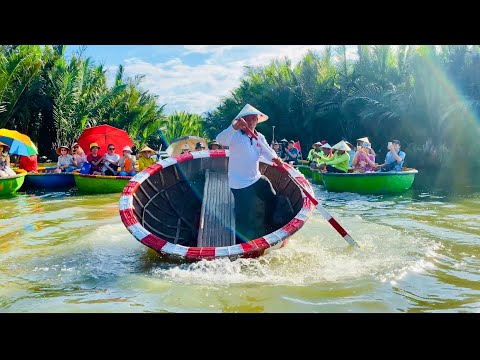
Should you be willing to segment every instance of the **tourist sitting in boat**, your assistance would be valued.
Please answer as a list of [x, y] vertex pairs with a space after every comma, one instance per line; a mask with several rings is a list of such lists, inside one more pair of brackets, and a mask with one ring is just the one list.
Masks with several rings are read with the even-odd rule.
[[313, 165], [310, 167], [313, 169], [317, 169], [321, 167], [323, 167], [318, 164], [326, 162], [331, 160], [333, 156], [332, 149], [332, 148], [325, 140], [323, 144], [322, 142], [321, 148], [319, 153], [315, 153], [314, 156], [315, 160]]
[[222, 149], [222, 146], [215, 140], [214, 140], [209, 143], [209, 148], [212, 150], [217, 150]]
[[[350, 149], [349, 156], [349, 161], [348, 166], [349, 168], [353, 168], [353, 161], [357, 151], [357, 147], [356, 147], [352, 144], [345, 138], [342, 138], [342, 142], [343, 141], [348, 145]], [[333, 155], [336, 151], [337, 150], [332, 148], [332, 153]]]
[[19, 164], [19, 168], [24, 170], [28, 172], [29, 173], [37, 173], [38, 170], [37, 155], [32, 155], [28, 156], [20, 156]]
[[270, 146], [277, 155], [279, 157], [281, 157], [282, 153], [282, 151], [280, 145], [277, 141], [273, 141]]
[[370, 153], [371, 147], [370, 143], [364, 142], [359, 150], [356, 155], [353, 162], [354, 172], [360, 173], [369, 172], [373, 171], [375, 167], [375, 156]]
[[291, 165], [295, 165], [298, 164], [298, 157], [299, 153], [298, 149], [294, 147], [295, 142], [292, 140], [290, 140], [288, 144], [288, 146], [285, 150], [286, 157], [283, 160], [291, 164]]
[[[268, 143], [263, 134], [255, 130], [257, 123], [266, 121], [269, 117], [247, 103], [236, 117], [230, 126], [217, 135], [216, 140], [223, 145], [229, 146], [231, 150], [228, 166], [228, 176], [229, 186], [234, 196], [235, 206], [235, 222], [237, 242], [247, 242], [261, 236], [264, 230], [257, 228], [256, 218], [257, 214], [257, 197], [264, 202], [264, 210], [263, 224], [272, 225], [277, 200], [275, 191], [269, 179], [259, 171], [260, 156], [272, 161], [272, 154], [264, 152], [257, 142], [261, 142], [268, 148]], [[244, 129], [247, 127], [258, 136], [258, 141], [249, 136]], [[273, 160], [277, 165], [281, 165], [282, 161], [278, 157]]]
[[205, 145], [201, 142], [197, 142], [196, 144], [195, 151], [200, 151], [205, 150]]
[[191, 152], [190, 149], [189, 145], [188, 144], [184, 144], [182, 147], [182, 151], [181, 154], [189, 154]]
[[87, 158], [85, 153], [78, 143], [74, 143], [72, 147], [72, 153], [73, 165], [77, 168], [73, 171], [79, 171], [82, 167], [85, 162], [87, 162]]
[[287, 149], [288, 145], [288, 140], [284, 138], [280, 141], [281, 159], [285, 158], [287, 156], [285, 150]]
[[118, 163], [120, 159], [120, 155], [116, 153], [115, 152], [115, 146], [112, 144], [108, 144], [107, 148], [107, 152], [103, 156], [103, 162], [102, 173], [103, 175], [112, 176], [116, 176], [118, 172]]
[[307, 160], [308, 160], [310, 166], [316, 166], [317, 160], [316, 162], [316, 158], [314, 155], [315, 153], [320, 154], [321, 150], [321, 146], [322, 144], [321, 142], [317, 142], [312, 145], [312, 149], [309, 152], [307, 156]]
[[155, 163], [155, 158], [152, 156], [156, 154], [156, 152], [155, 151], [147, 146], [146, 146], [139, 152], [138, 165], [138, 170], [141, 171], [149, 167]]
[[318, 163], [318, 160], [323, 161], [328, 161], [332, 158], [333, 154], [332, 151], [332, 147], [326, 142], [322, 144], [320, 153], [316, 156]]
[[16, 174], [11, 168], [6, 165], [6, 162], [0, 161], [0, 177], [4, 177], [15, 176]]
[[397, 171], [401, 171], [406, 156], [405, 152], [400, 150], [401, 145], [399, 140], [393, 140], [392, 142], [388, 142], [387, 148], [389, 151], [386, 156], [384, 164], [376, 166], [376, 170], [380, 170], [382, 172]]
[[[357, 138], [357, 146], [356, 150], [358, 151], [361, 150], [362, 147], [364, 142], [371, 144], [371, 142], [368, 137]], [[376, 154], [372, 147], [370, 145], [370, 154], [372, 154], [375, 158]]]
[[131, 148], [129, 146], [125, 146], [122, 150], [123, 151], [123, 155], [119, 160], [118, 164], [120, 168], [119, 176], [132, 176], [136, 175], [135, 167], [136, 161], [136, 157], [131, 154], [132, 152]]
[[0, 161], [6, 163], [4, 164], [8, 167], [10, 167], [10, 157], [8, 151], [10, 148], [8, 145], [2, 142], [0, 142]]
[[323, 161], [319, 162], [319, 165], [324, 165], [326, 171], [336, 173], [347, 173], [348, 169], [349, 156], [348, 154], [351, 150], [349, 146], [343, 140], [333, 146], [332, 149], [336, 150], [332, 158], [327, 161]]
[[100, 149], [100, 148], [97, 143], [91, 143], [90, 146], [90, 152], [91, 152], [87, 157], [87, 162], [91, 164], [90, 170], [89, 174], [96, 175], [101, 175], [102, 173], [102, 167], [104, 158], [97, 153]]
[[63, 173], [61, 172], [69, 173], [76, 169], [74, 165], [73, 164], [73, 160], [72, 156], [67, 152], [70, 150], [68, 146], [61, 146], [57, 148], [56, 153], [59, 155], [57, 164], [57, 168], [53, 170], [53, 173]]

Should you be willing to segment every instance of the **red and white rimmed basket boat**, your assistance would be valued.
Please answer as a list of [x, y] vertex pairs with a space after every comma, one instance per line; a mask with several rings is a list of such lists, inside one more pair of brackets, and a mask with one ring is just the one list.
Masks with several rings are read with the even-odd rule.
[[[309, 217], [314, 207], [311, 202], [289, 176], [270, 164], [260, 162], [260, 170], [271, 182], [277, 193], [287, 200], [287, 207], [291, 207], [291, 217], [271, 232], [246, 243], [235, 244], [233, 205], [233, 197], [228, 187], [227, 171], [229, 150], [207, 150], [174, 156], [160, 161], [139, 173], [129, 181], [123, 191], [119, 204], [120, 217], [127, 228], [137, 240], [161, 254], [181, 260], [193, 261], [203, 259], [250, 257], [262, 256], [267, 250], [279, 248], [285, 245], [288, 238], [302, 227]], [[286, 165], [291, 176], [313, 193], [311, 186], [301, 173], [290, 166]]]

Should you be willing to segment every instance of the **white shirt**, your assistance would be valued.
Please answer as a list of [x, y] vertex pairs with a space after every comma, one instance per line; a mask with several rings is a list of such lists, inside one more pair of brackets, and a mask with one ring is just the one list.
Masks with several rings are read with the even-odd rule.
[[[107, 152], [106, 154], [105, 152], [105, 158], [108, 164], [112, 170], [117, 171], [117, 166], [111, 164], [108, 160], [115, 162], [118, 162], [120, 158], [120, 155], [115, 153], [111, 155]], [[102, 169], [104, 173], [107, 170], [109, 169], [104, 165]]]
[[[239, 130], [235, 130], [231, 124], [229, 127], [216, 136], [216, 141], [225, 146], [229, 146], [230, 154], [228, 169], [229, 187], [235, 189], [241, 189], [249, 186], [255, 183], [261, 176], [259, 169], [259, 163], [261, 155], [269, 163], [272, 159], [272, 154], [264, 151], [259, 143], [254, 139], [250, 138]], [[262, 134], [257, 132], [258, 139], [268, 148], [269, 146], [265, 138]]]

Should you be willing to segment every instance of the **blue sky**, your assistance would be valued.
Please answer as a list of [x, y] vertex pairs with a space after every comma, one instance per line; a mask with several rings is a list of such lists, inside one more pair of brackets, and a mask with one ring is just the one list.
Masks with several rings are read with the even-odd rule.
[[[275, 58], [282, 58], [286, 56], [295, 63], [310, 49], [319, 51], [323, 50], [324, 45], [87, 45], [83, 53], [87, 56], [91, 56], [96, 62], [104, 65], [108, 70], [109, 86], [120, 63], [125, 65], [125, 76], [146, 75], [141, 87], [150, 91], [157, 96], [159, 105], [167, 104], [164, 111], [168, 114], [176, 110], [181, 111], [187, 111], [201, 114], [206, 111], [213, 110], [220, 102], [223, 97], [229, 96], [230, 92], [238, 85], [243, 73], [245, 66], [256, 66], [265, 65]], [[67, 57], [78, 50], [83, 46], [69, 45], [67, 49]], [[354, 47], [349, 47], [352, 56], [354, 56]]]

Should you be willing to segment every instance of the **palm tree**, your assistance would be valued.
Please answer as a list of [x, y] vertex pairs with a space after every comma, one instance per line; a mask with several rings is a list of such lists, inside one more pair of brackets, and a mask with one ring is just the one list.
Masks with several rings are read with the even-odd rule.
[[165, 125], [166, 129], [163, 131], [163, 135], [168, 143], [171, 143], [175, 138], [183, 137], [188, 135], [192, 136], [207, 137], [207, 133], [203, 130], [203, 118], [197, 114], [193, 114], [181, 111], [168, 116]]

